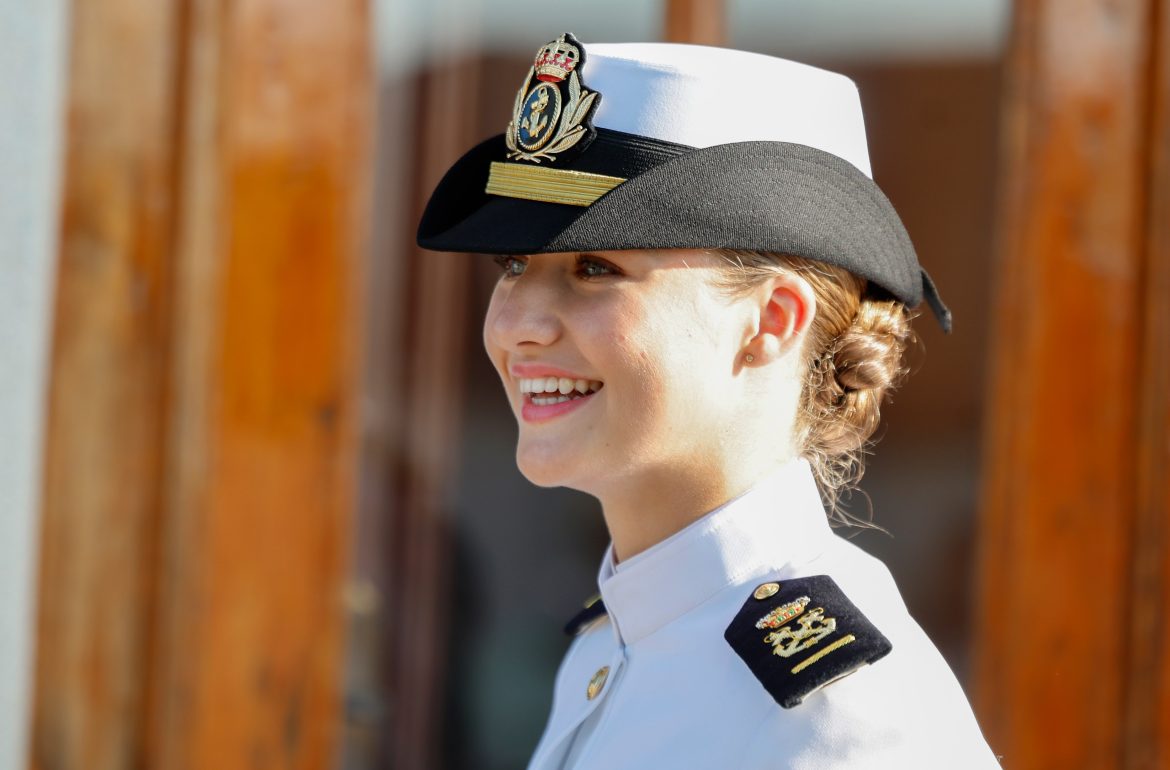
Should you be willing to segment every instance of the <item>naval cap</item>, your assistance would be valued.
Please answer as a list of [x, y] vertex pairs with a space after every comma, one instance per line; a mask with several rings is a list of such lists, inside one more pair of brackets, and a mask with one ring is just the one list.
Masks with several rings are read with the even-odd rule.
[[507, 130], [469, 150], [444, 176], [429, 200], [418, 229], [418, 245], [433, 250], [513, 254], [635, 249], [726, 248], [792, 254], [842, 267], [869, 281], [871, 294], [893, 297], [913, 308], [925, 299], [945, 330], [950, 331], [950, 314], [918, 260], [907, 232], [889, 201], [872, 179], [861, 107], [856, 85], [843, 75], [771, 56], [714, 47], [663, 43], [583, 44], [567, 33], [539, 48], [516, 96]]

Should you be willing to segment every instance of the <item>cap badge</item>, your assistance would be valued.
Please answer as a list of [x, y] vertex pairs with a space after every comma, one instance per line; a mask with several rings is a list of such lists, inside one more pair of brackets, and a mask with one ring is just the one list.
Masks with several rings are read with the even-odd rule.
[[509, 159], [516, 158], [537, 163], [544, 159], [555, 161], [557, 156], [571, 149], [583, 150], [596, 134], [589, 120], [599, 101], [599, 93], [582, 88], [580, 73], [585, 64], [585, 53], [582, 45], [568, 32], [556, 39], [540, 48], [522, 86], [517, 93], [512, 118], [505, 133]]

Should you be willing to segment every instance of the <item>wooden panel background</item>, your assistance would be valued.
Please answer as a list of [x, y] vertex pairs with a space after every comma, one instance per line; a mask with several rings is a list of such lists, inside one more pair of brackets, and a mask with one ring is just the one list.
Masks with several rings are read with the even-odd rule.
[[[439, 759], [443, 563], [450, 553], [442, 510], [457, 401], [465, 271], [445, 257], [400, 250], [379, 279], [401, 300], [383, 367], [394, 415], [367, 434], [366, 467], [383, 476], [374, 548], [387, 556], [364, 593], [345, 589], [359, 453], [359, 352], [362, 348], [371, 93], [369, 13], [366, 0], [311, 3], [306, 0], [111, 0], [74, 4], [61, 245], [47, 427], [31, 768], [43, 769], [330, 767], [339, 756], [346, 605], [377, 613], [380, 687], [365, 766], [430, 767]], [[1170, 765], [1170, 627], [1170, 473], [1170, 34], [1169, 0], [1018, 0], [1009, 57], [991, 418], [987, 434], [977, 701], [984, 727], [1008, 767], [1162, 767]], [[415, 207], [449, 161], [474, 138], [454, 117], [452, 73], [437, 70], [415, 85], [416, 146], [399, 199]], [[722, 2], [672, 0], [665, 6], [668, 39], [715, 43], [725, 35]]]
[[663, 41], [719, 46], [726, 45], [728, 20], [725, 0], [665, 0]]
[[394, 518], [382, 551], [386, 600], [386, 684], [392, 711], [383, 737], [386, 767], [421, 770], [441, 766], [440, 732], [443, 722], [446, 654], [450, 628], [458, 622], [451, 597], [464, 589], [451, 586], [452, 531], [445, 508], [452, 483], [459, 471], [456, 459], [465, 350], [464, 332], [470, 275], [467, 255], [426, 253], [413, 245], [414, 231], [427, 198], [451, 164], [479, 139], [467, 117], [476, 112], [477, 70], [467, 61], [446, 62], [421, 76], [417, 85], [417, 119], [412, 138], [414, 195], [404, 245], [388, 256], [401, 268], [395, 274], [405, 285], [400, 344], [402, 367], [396, 382], [401, 419], [388, 469], [396, 493], [389, 514]]
[[1170, 766], [1170, 663], [1166, 660], [1170, 643], [1170, 607], [1170, 4], [1163, 0], [1151, 7], [1148, 160], [1144, 288], [1144, 320], [1139, 402], [1133, 566], [1131, 592], [1134, 599], [1129, 651], [1123, 763], [1126, 768], [1162, 768]]
[[319, 4], [295, 0], [153, 2], [76, 3], [73, 20], [64, 219], [47, 440], [32, 767], [44, 769], [329, 767], [337, 755], [350, 510], [356, 478], [355, 411], [368, 172], [371, 73], [368, 10], [363, 0]]
[[1166, 156], [1165, 1], [1018, 0], [1007, 67], [997, 304], [982, 538], [982, 594], [977, 643], [977, 702], [988, 738], [1009, 768], [1163, 768], [1170, 759], [1164, 712], [1168, 691], [1151, 683], [1165, 680], [1167, 582], [1166, 521], [1170, 508], [1166, 487], [1168, 366], [1170, 335], [1166, 318]]
[[46, 427], [32, 748], [32, 766], [46, 770], [126, 768], [140, 757], [147, 681], [142, 661], [150, 657], [162, 471], [173, 266], [169, 257], [173, 226], [176, 143], [175, 88], [179, 70], [174, 42], [180, 17], [175, 3], [125, 0], [108, 3], [76, 3], [72, 15], [60, 255]]
[[347, 731], [341, 761], [344, 768], [432, 768], [446, 766], [448, 748], [441, 738], [449, 723], [448, 684], [447, 651], [453, 642], [449, 633], [463, 588], [453, 585], [453, 534], [448, 507], [458, 469], [464, 359], [478, 342], [465, 336], [471, 259], [466, 254], [438, 254], [417, 249], [414, 233], [428, 195], [452, 163], [482, 137], [474, 117], [479, 113], [480, 65], [475, 57], [443, 59], [431, 66], [387, 76], [378, 88], [377, 213], [373, 221], [374, 250], [366, 291], [369, 298], [361, 460], [361, 494], [357, 510], [351, 633], [347, 653]]

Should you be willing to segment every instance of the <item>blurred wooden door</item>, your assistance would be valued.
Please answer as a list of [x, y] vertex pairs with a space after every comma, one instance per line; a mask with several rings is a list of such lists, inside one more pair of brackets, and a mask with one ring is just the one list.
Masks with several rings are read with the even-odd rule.
[[1170, 768], [1170, 416], [1170, 3], [1166, 0], [1017, 0], [1007, 70], [994, 366], [986, 446], [977, 689], [978, 710], [990, 742], [1008, 768]]
[[356, 353], [360, 345], [361, 278], [367, 205], [370, 101], [369, 14], [365, 0], [316, 3], [299, 0], [112, 0], [73, 3], [60, 261], [47, 427], [31, 767], [43, 770], [128, 770], [132, 768], [324, 768], [334, 765], [340, 731], [343, 606], [355, 472]]

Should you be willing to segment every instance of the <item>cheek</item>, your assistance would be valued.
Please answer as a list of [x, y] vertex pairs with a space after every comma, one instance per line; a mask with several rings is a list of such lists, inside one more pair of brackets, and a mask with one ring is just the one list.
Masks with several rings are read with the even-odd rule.
[[495, 341], [491, 331], [498, 311], [497, 294], [493, 293], [485, 318], [482, 333], [482, 342], [486, 353], [502, 382], [506, 384], [507, 380], [507, 374], [505, 370], [504, 351], [500, 345]]
[[677, 349], [674, 324], [669, 315], [655, 314], [636, 316], [629, 314], [617, 325], [605, 331], [598, 339], [603, 340], [599, 354], [608, 356], [611, 369], [619, 374], [625, 402], [629, 407], [624, 416], [631, 426], [644, 426], [649, 422], [660, 422], [667, 418], [688, 385], [686, 378], [692, 375], [686, 369], [685, 353]]
[[719, 318], [720, 309], [697, 302], [681, 307], [661, 324], [667, 329], [660, 336], [656, 372], [663, 398], [669, 401], [669, 408], [682, 420], [691, 425], [709, 424], [720, 420], [732, 395], [730, 379], [730, 359], [733, 355], [729, 347], [724, 329], [703, 319]]
[[492, 330], [494, 327], [499, 310], [501, 300], [500, 295], [500, 289], [497, 284], [490, 297], [488, 307], [485, 313], [482, 334], [483, 343], [486, 351], [491, 355], [495, 346], [492, 337]]

